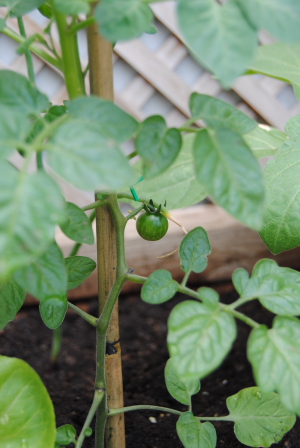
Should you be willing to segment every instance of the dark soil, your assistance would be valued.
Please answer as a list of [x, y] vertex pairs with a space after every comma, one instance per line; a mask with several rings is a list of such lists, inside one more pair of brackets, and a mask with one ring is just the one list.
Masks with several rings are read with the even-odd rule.
[[[68, 423], [74, 425], [80, 431], [92, 400], [93, 392], [95, 357], [95, 330], [73, 312], [68, 313], [63, 326], [63, 349], [56, 365], [52, 365], [49, 359], [52, 332], [43, 325], [37, 308], [32, 307], [21, 310], [14, 322], [9, 324], [0, 334], [0, 351], [2, 355], [15, 356], [26, 360], [41, 376], [54, 403], [58, 426]], [[168, 356], [166, 341], [168, 315], [176, 303], [183, 300], [184, 296], [179, 296], [166, 304], [155, 306], [144, 304], [137, 295], [120, 298], [121, 341], [122, 345], [125, 392], [125, 405], [150, 404], [174, 408], [185, 411], [186, 407], [176, 402], [168, 393], [164, 385], [164, 369]], [[246, 341], [250, 330], [244, 323], [238, 323], [239, 335], [230, 354], [220, 368], [202, 382], [201, 391], [193, 398], [193, 410], [196, 415], [215, 416], [228, 414], [225, 403], [227, 397], [236, 393], [242, 388], [254, 385], [251, 369], [245, 354]], [[126, 413], [127, 448], [182, 448], [175, 429], [177, 416], [144, 410], [139, 412]], [[217, 448], [240, 448], [245, 447], [234, 437], [233, 424], [229, 422], [217, 422], [215, 426], [218, 434]], [[240, 309], [257, 321], [270, 325], [272, 316], [255, 301]], [[274, 448], [300, 448], [300, 421]], [[234, 294], [230, 292], [223, 297], [223, 302], [228, 303], [235, 299]], [[88, 303], [90, 313], [96, 314], [96, 300]], [[94, 447], [93, 435], [84, 444], [85, 448]], [[156, 423], [151, 422], [150, 417], [155, 417]]]

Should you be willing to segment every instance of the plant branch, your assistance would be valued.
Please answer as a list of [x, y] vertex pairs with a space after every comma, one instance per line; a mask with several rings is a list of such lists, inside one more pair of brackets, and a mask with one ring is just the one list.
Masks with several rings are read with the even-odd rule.
[[126, 218], [127, 222], [135, 216], [142, 210], [144, 209], [144, 205], [141, 206], [134, 210], [126, 216]]
[[[198, 300], [200, 300], [197, 292], [192, 290], [192, 289], [186, 287], [179, 284], [178, 287], [178, 292], [188, 295]], [[143, 277], [135, 274], [127, 273], [126, 275], [126, 279], [135, 283], [137, 283], [144, 284], [148, 279], [147, 277]]]
[[[36, 55], [49, 63], [60, 70], [62, 70], [61, 63], [55, 58], [54, 58], [48, 53], [43, 50], [38, 46], [36, 44], [32, 44], [29, 46], [29, 50]], [[7, 27], [6, 27], [2, 30], [2, 34], [3, 33], [17, 42], [23, 44], [26, 40], [26, 38], [13, 31], [13, 30]]]
[[241, 306], [246, 303], [252, 300], [254, 300], [257, 298], [255, 297], [240, 297], [240, 298], [231, 304], [227, 306], [232, 309], [236, 309], [237, 307]]
[[192, 271], [187, 271], [189, 272], [186, 272], [183, 279], [181, 283], [181, 286], [185, 287], [188, 280], [189, 276], [191, 272]]
[[42, 151], [40, 151], [36, 153], [36, 162], [38, 170], [44, 171], [42, 170], [44, 170], [43, 159]]
[[256, 328], [260, 327], [260, 324], [255, 321], [244, 314], [237, 311], [231, 308], [230, 305], [228, 305], [220, 304], [220, 307], [226, 312], [230, 314], [240, 320], [244, 322], [250, 326], [254, 328]]
[[81, 448], [83, 443], [86, 436], [85, 433], [86, 429], [90, 426], [92, 420], [100, 404], [104, 397], [105, 391], [104, 389], [96, 389], [94, 395], [93, 403], [92, 404], [86, 419], [83, 427], [79, 436], [76, 444], [76, 448]]
[[66, 121], [70, 118], [67, 116], [69, 115], [65, 114], [60, 117], [54, 121], [50, 123], [44, 121], [44, 128], [35, 138], [31, 143], [31, 147], [36, 151], [38, 152], [43, 150], [42, 145], [44, 141], [45, 140], [52, 135], [54, 131]]
[[[25, 51], [26, 64], [27, 62], [28, 77], [30, 82], [34, 87], [36, 86], [35, 77], [32, 55], [29, 49]], [[21, 36], [25, 38], [26, 41], [27, 37], [23, 19], [22, 17], [18, 17], [18, 24]]]
[[133, 151], [133, 152], [129, 154], [126, 156], [128, 160], [130, 160], [138, 155], [137, 151]]
[[95, 202], [81, 208], [82, 211], [86, 211], [95, 209], [99, 207], [101, 207], [107, 205], [107, 201], [105, 200], [97, 200]]
[[[137, 405], [135, 406], [130, 406], [117, 409], [109, 409], [109, 413], [108, 416], [118, 415], [118, 414], [126, 412], [142, 410], [152, 410], [162, 412], [171, 413], [177, 415], [181, 415], [185, 412], [178, 411], [171, 408], [161, 407], [162, 406], [148, 405]], [[194, 416], [201, 421], [233, 421], [233, 419], [228, 415], [229, 416], [217, 417], [200, 417]]]
[[79, 54], [77, 38], [77, 34], [70, 34], [70, 31], [66, 15], [59, 13], [55, 11], [55, 18], [59, 33], [62, 55], [62, 67], [65, 79], [66, 86], [69, 94], [70, 99], [72, 99], [85, 95], [85, 90], [84, 79], [83, 79]]
[[97, 323], [97, 318], [94, 317], [80, 309], [80, 308], [69, 302], [68, 303], [69, 308], [76, 312], [79, 315], [90, 324], [95, 327], [96, 327]]
[[69, 29], [69, 33], [71, 34], [75, 34], [79, 31], [95, 23], [96, 21], [95, 17], [93, 15], [86, 20], [79, 22], [78, 24], [74, 25]]

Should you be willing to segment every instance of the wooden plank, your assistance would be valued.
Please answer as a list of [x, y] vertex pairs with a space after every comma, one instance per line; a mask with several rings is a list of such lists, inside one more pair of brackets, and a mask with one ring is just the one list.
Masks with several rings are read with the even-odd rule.
[[[263, 258], [275, 259], [280, 265], [295, 268], [300, 268], [300, 248], [295, 249], [273, 256], [262, 241], [257, 232], [249, 229], [234, 219], [218, 206], [211, 204], [205, 204], [178, 210], [173, 212], [174, 216], [189, 230], [201, 225], [207, 230], [212, 246], [212, 251], [207, 268], [202, 274], [192, 274], [190, 278], [190, 284], [199, 286], [204, 283], [218, 282], [230, 280], [234, 270], [239, 267], [243, 267], [250, 272], [257, 261]], [[178, 253], [164, 259], [156, 258], [179, 247], [184, 235], [181, 229], [172, 222], [166, 236], [162, 240], [155, 242], [149, 242], [140, 238], [135, 229], [135, 222], [131, 219], [126, 229], [126, 253], [128, 265], [135, 269], [135, 273], [144, 276], [148, 276], [156, 269], [166, 269], [171, 271], [174, 278], [180, 282], [183, 276], [180, 266]], [[69, 298], [73, 300], [97, 296], [97, 281], [95, 272], [79, 287], [69, 292]], [[65, 255], [68, 255], [73, 243], [59, 231], [57, 235], [57, 241], [61, 246]], [[95, 246], [84, 245], [79, 254], [96, 259]], [[122, 290], [126, 293], [139, 290], [141, 285], [127, 282]]]
[[138, 110], [142, 108], [149, 100], [155, 92], [155, 90], [145, 79], [138, 75], [137, 74], [130, 82], [124, 91], [117, 96], [122, 96], [122, 100], [123, 100], [125, 104], [131, 104], [131, 107], [137, 108]]
[[193, 90], [175, 73], [173, 72], [156, 57], [154, 53], [139, 40], [136, 39], [129, 42], [123, 42], [116, 45], [115, 50], [119, 56], [120, 56], [147, 80], [151, 84], [171, 102], [183, 113], [187, 116], [189, 116], [188, 100]]
[[256, 110], [258, 114], [264, 118], [269, 124], [281, 130], [284, 130], [285, 124], [292, 116], [291, 112], [286, 110], [282, 104], [270, 95], [256, 83], [254, 79], [250, 75], [238, 78], [234, 84], [234, 90], [249, 104]]
[[182, 43], [174, 35], [170, 35], [155, 54], [158, 59], [162, 61], [171, 70], [177, 67], [180, 63], [188, 54], [186, 47], [182, 45]]

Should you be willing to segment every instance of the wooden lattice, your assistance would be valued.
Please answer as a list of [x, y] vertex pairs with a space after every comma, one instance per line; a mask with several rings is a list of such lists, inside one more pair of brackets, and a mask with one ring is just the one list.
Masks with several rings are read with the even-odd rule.
[[[148, 116], [149, 102], [156, 103], [156, 109], [161, 105], [168, 124], [172, 126], [181, 125], [189, 115], [188, 102], [190, 94], [194, 91], [228, 99], [243, 111], [256, 118], [261, 117], [269, 124], [282, 130], [286, 122], [293, 116], [300, 113], [300, 105], [293, 94], [292, 87], [279, 80], [271, 79], [264, 76], [245, 76], [238, 79], [233, 86], [233, 91], [238, 95], [224, 95], [222, 88], [212, 75], [203, 69], [189, 56], [188, 51], [182, 43], [182, 38], [176, 22], [175, 7], [175, 1], [153, 3], [152, 7], [158, 22], [158, 36], [142, 36], [142, 38], [117, 44], [115, 48], [114, 60], [117, 72], [128, 81], [124, 88], [120, 91], [116, 89], [115, 95], [116, 103], [140, 120]], [[52, 88], [41, 83], [41, 88], [50, 93], [51, 101], [56, 104], [61, 104], [63, 100], [67, 98], [67, 93], [62, 81], [59, 80], [60, 74], [52, 67], [52, 80], [49, 70], [46, 76], [38, 76], [45, 71], [46, 62], [34, 56], [34, 65], [37, 79], [42, 78], [53, 84]], [[42, 31], [41, 18], [36, 13], [28, 15], [25, 19], [26, 28], [29, 35]], [[1, 48], [0, 50], [0, 68], [8, 68], [24, 74], [26, 73], [25, 61], [23, 56], [17, 56], [11, 64], [1, 62]], [[83, 66], [87, 65], [87, 52], [85, 46], [85, 37], [83, 31], [80, 36], [80, 43], [83, 50]], [[9, 19], [7, 24], [17, 32], [17, 24], [15, 19]], [[270, 38], [262, 33], [261, 40], [262, 44], [270, 43]], [[6, 8], [1, 8], [0, 16], [4, 17]], [[57, 36], [54, 41], [58, 47]]]

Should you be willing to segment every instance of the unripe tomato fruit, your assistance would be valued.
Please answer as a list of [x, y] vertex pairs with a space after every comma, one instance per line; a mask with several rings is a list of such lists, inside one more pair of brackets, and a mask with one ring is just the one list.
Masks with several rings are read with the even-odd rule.
[[144, 239], [150, 241], [155, 241], [159, 240], [164, 237], [167, 232], [168, 228], [168, 220], [162, 213], [158, 212], [150, 212], [146, 211], [146, 212], [141, 213], [137, 219], [136, 224], [137, 231], [140, 236]]

